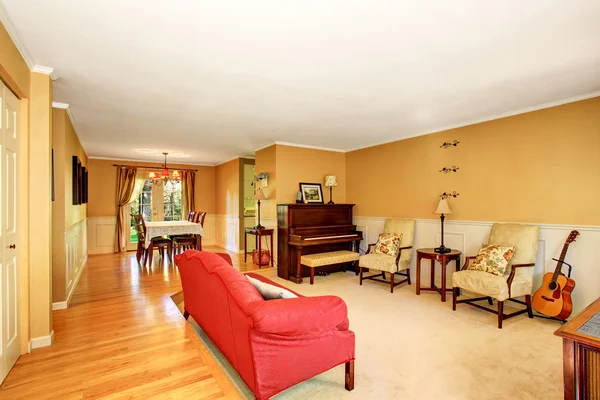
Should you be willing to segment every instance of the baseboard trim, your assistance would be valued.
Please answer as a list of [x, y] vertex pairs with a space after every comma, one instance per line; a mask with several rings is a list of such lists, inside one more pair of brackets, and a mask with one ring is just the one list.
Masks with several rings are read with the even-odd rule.
[[49, 335], [35, 338], [32, 338], [29, 343], [29, 347], [30, 351], [34, 349], [50, 346], [51, 346], [54, 340], [54, 331], [52, 330]]
[[52, 304], [52, 311], [67, 309], [70, 302], [72, 298], [74, 292], [77, 286], [81, 276], [87, 264], [88, 256], [89, 255], [85, 254], [81, 263], [81, 266], [69, 293], [66, 301], [54, 302]]

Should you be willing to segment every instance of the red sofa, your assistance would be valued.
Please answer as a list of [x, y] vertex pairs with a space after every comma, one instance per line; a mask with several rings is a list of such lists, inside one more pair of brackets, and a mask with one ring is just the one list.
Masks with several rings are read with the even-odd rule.
[[[215, 253], [192, 250], [175, 256], [175, 262], [179, 269], [183, 288], [186, 319], [190, 314], [233, 366], [258, 400], [267, 399], [292, 386], [345, 362], [346, 390], [352, 390], [354, 384], [355, 334], [350, 331], [346, 305], [341, 298], [334, 296], [305, 297], [298, 294], [299, 298], [270, 300], [265, 301], [255, 288], [242, 273], [231, 267], [225, 260]], [[259, 274], [250, 274], [254, 279], [280, 286]]]

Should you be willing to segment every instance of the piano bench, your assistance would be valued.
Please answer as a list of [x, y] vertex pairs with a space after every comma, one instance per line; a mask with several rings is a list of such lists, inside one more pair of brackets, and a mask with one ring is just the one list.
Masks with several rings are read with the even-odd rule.
[[306, 266], [310, 268], [310, 285], [314, 284], [314, 272], [315, 268], [323, 266], [343, 263], [357, 261], [359, 260], [359, 253], [346, 250], [340, 250], [342, 251], [337, 251], [313, 254], [301, 256], [301, 265]]

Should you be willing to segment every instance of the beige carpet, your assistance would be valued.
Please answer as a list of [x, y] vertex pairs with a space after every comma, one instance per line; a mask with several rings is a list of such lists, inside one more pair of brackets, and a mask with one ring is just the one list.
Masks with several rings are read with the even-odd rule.
[[[561, 340], [553, 335], [560, 323], [541, 319], [529, 319], [525, 314], [504, 322], [503, 330], [497, 329], [495, 315], [461, 304], [456, 312], [452, 312], [451, 301], [442, 304], [439, 295], [429, 292], [416, 297], [415, 286], [398, 286], [392, 295], [385, 284], [368, 281], [359, 286], [357, 277], [352, 273], [338, 273], [323, 277], [317, 276], [313, 287], [306, 282], [299, 285], [277, 278], [274, 270], [261, 272], [266, 276], [303, 294], [311, 296], [329, 294], [338, 295], [346, 301], [349, 311], [350, 327], [356, 334], [356, 362], [355, 391], [345, 391], [343, 365], [284, 391], [275, 399], [474, 399], [540, 399], [549, 400], [562, 398], [562, 357]], [[245, 397], [252, 395], [230, 366], [224, 365], [226, 371]], [[213, 347], [217, 358], [223, 359]]]

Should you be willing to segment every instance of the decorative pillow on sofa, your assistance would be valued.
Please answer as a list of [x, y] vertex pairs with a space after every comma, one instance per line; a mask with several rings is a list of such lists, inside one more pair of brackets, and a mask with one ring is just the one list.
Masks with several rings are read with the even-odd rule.
[[246, 276], [247, 278], [262, 296], [266, 300], [276, 299], [295, 298], [299, 297], [293, 293], [285, 289], [269, 284], [248, 276]]
[[515, 252], [515, 247], [511, 247], [483, 244], [477, 254], [475, 259], [468, 268], [470, 270], [475, 270], [487, 272], [495, 275], [502, 276], [505, 272], [508, 265]]
[[402, 234], [392, 233], [384, 233], [380, 234], [374, 250], [375, 253], [388, 255], [394, 257], [396, 257], [398, 253], [402, 237]]

